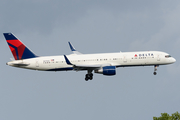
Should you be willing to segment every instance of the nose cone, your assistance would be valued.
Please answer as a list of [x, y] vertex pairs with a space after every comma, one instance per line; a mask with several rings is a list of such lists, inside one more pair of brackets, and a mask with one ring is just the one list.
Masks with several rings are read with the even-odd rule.
[[175, 57], [174, 59], [173, 57], [173, 63], [177, 62], [176, 61]]
[[176, 62], [176, 59], [174, 58], [172, 58], [171, 62], [174, 63]]
[[10, 65], [10, 62], [7, 62], [6, 65]]
[[12, 66], [12, 63], [11, 62], [7, 62], [6, 65]]

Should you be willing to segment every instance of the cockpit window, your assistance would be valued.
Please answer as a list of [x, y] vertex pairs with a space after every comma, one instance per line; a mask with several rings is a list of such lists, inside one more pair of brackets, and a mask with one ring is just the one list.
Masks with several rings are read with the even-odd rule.
[[165, 58], [167, 58], [172, 57], [170, 55], [166, 55]]

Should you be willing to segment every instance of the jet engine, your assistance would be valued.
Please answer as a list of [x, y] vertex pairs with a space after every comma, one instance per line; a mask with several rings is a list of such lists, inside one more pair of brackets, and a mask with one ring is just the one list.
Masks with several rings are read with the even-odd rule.
[[105, 75], [115, 75], [116, 73], [116, 66], [106, 66], [104, 67], [103, 67], [94, 71], [96, 73], [102, 74]]

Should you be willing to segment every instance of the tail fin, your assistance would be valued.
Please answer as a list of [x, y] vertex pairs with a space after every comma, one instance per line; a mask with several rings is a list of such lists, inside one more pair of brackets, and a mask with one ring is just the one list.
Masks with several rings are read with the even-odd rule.
[[13, 55], [16, 61], [17, 60], [32, 58], [37, 57], [34, 53], [27, 48], [24, 44], [11, 33], [3, 33], [6, 40]]

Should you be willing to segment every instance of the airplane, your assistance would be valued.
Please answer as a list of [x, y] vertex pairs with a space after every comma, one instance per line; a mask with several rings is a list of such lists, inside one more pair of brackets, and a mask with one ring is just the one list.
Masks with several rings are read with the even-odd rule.
[[69, 42], [69, 46], [73, 54], [68, 55], [52, 56], [38, 56], [35, 54], [28, 48], [16, 37], [11, 33], [3, 33], [6, 40], [15, 60], [6, 63], [7, 65], [26, 69], [45, 71], [70, 71], [68, 70], [81, 71], [86, 70], [87, 74], [85, 75], [85, 79], [86, 81], [94, 79], [93, 78], [93, 74], [92, 72], [101, 74], [109, 76], [116, 75], [116, 68], [121, 67], [125, 67], [146, 66], [154, 66], [154, 70], [153, 74], [156, 75], [157, 73], [157, 67], [160, 65], [165, 65], [173, 63], [177, 61], [167, 53], [159, 51], [150, 51], [128, 52], [107, 53], [91, 54], [83, 54], [77, 51], [73, 45]]

